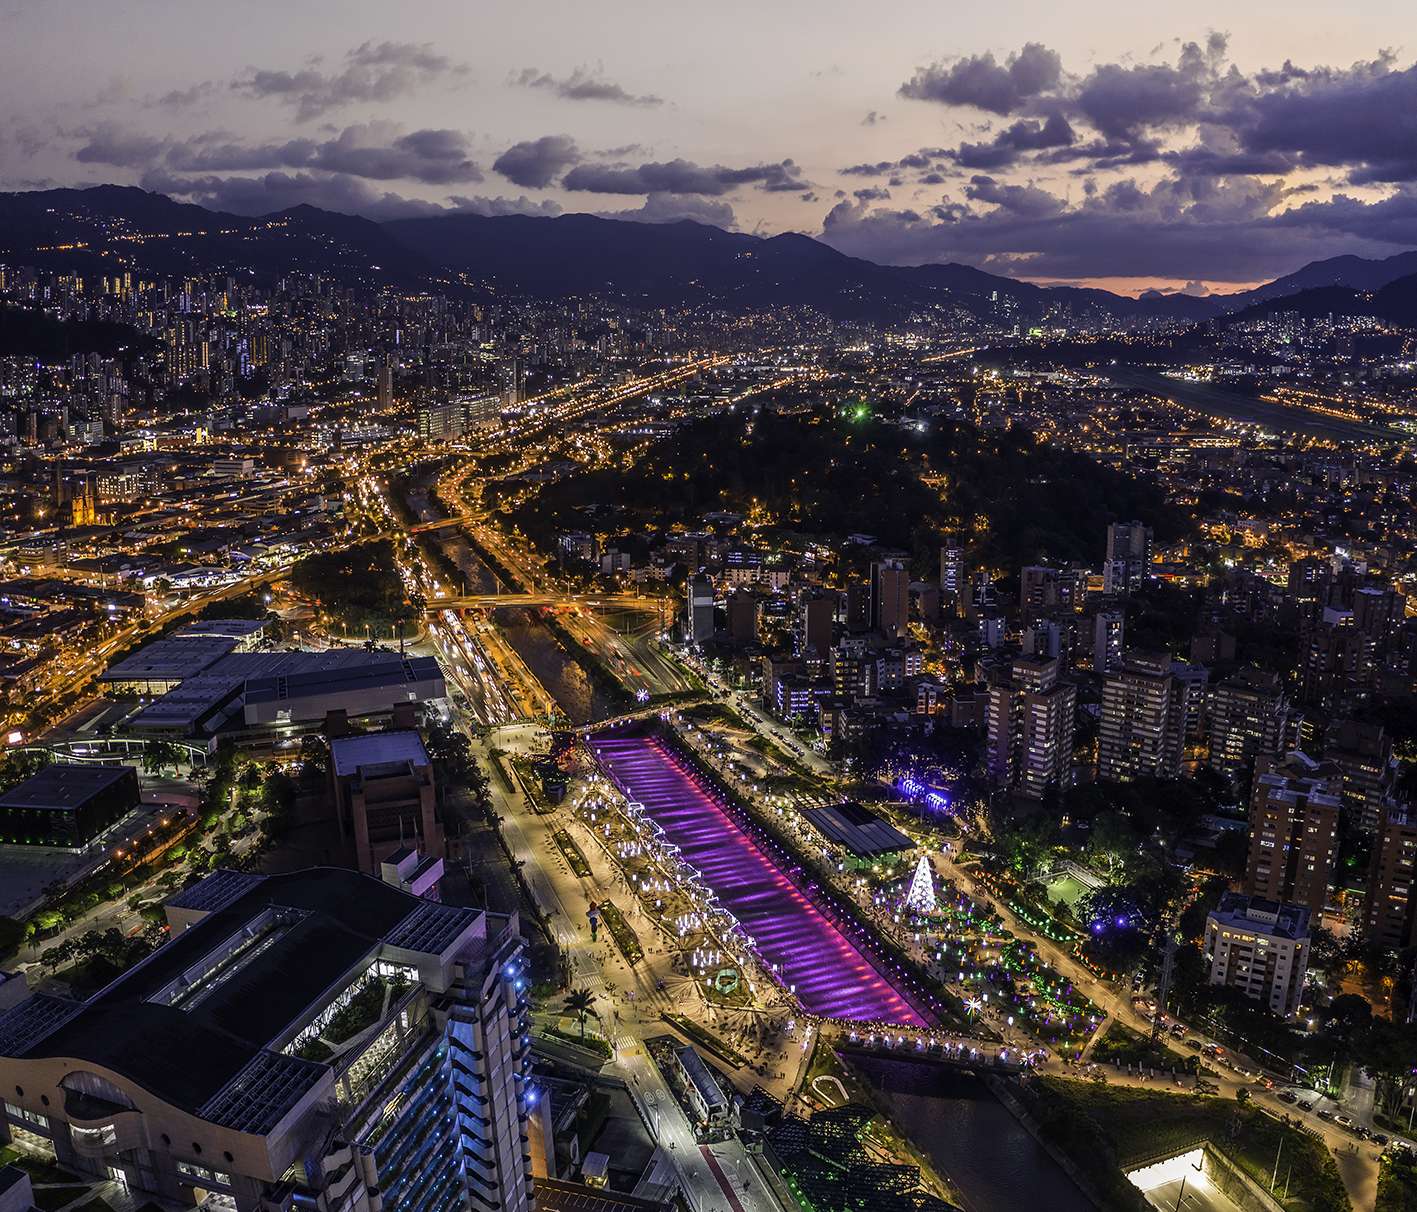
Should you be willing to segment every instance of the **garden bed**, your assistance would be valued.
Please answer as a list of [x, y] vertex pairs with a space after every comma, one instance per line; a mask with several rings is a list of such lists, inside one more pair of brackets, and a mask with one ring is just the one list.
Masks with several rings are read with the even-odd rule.
[[553, 838], [569, 865], [574, 874], [579, 878], [589, 878], [591, 874], [591, 868], [582, 851], [566, 829], [558, 829], [553, 832]]
[[634, 930], [630, 926], [619, 909], [612, 903], [607, 901], [601, 903], [599, 907], [602, 918], [616, 946], [628, 962], [633, 965], [643, 958], [643, 949]]

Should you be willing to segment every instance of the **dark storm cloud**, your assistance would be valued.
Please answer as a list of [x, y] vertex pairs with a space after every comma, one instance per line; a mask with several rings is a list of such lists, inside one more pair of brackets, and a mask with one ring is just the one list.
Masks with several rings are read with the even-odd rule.
[[566, 174], [560, 185], [566, 190], [611, 194], [656, 194], [720, 196], [750, 184], [768, 192], [799, 192], [808, 187], [793, 160], [735, 168], [719, 165], [703, 166], [682, 159], [666, 162], [648, 162], [635, 166], [620, 164], [600, 164], [580, 165]]
[[1307, 164], [1350, 168], [1354, 183], [1409, 181], [1417, 179], [1417, 66], [1393, 71], [1390, 58], [1383, 58], [1342, 71], [1321, 70], [1293, 77], [1282, 86], [1247, 98], [1230, 117], [1244, 148], [1250, 152], [1288, 154]]
[[515, 184], [528, 188], [546, 188], [564, 171], [581, 158], [574, 140], [564, 135], [553, 135], [517, 143], [502, 153], [493, 163], [494, 170]]
[[600, 101], [642, 107], [655, 107], [663, 104], [663, 99], [652, 94], [634, 95], [616, 82], [606, 79], [601, 72], [579, 67], [567, 77], [559, 78], [533, 67], [528, 67], [512, 75], [511, 82], [517, 86], [546, 90], [563, 99], [575, 101]]
[[898, 93], [907, 98], [973, 107], [1002, 115], [1013, 114], [1033, 98], [1057, 88], [1062, 78], [1062, 63], [1058, 53], [1038, 43], [1028, 43], [1018, 53], [1010, 55], [1001, 65], [991, 52], [921, 67], [910, 80], [901, 85]]
[[303, 138], [260, 144], [250, 144], [216, 131], [181, 140], [159, 140], [106, 125], [87, 132], [87, 140], [74, 155], [79, 162], [137, 169], [160, 167], [174, 172], [211, 173], [288, 169], [321, 171], [377, 180], [410, 180], [432, 185], [482, 181], [482, 172], [468, 155], [466, 137], [448, 129], [426, 129], [403, 134], [387, 122], [351, 125], [332, 138], [321, 140]]
[[353, 103], [388, 102], [411, 93], [434, 80], [467, 73], [465, 68], [432, 49], [432, 44], [385, 41], [364, 43], [349, 51], [340, 70], [327, 72], [313, 66], [294, 71], [271, 69], [254, 69], [231, 84], [235, 91], [254, 98], [275, 99], [294, 108], [297, 120], [308, 121], [329, 111]]

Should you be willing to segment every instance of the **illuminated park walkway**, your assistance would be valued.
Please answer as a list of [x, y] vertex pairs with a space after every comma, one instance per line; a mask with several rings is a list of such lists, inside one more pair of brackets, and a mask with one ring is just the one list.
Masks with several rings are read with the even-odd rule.
[[824, 1017], [922, 1027], [933, 1024], [808, 897], [731, 816], [722, 803], [659, 737], [601, 735], [588, 741], [604, 769], [630, 800], [640, 803], [689, 865], [696, 869], [724, 907], [737, 918], [764, 960], [779, 965], [780, 981], [794, 989], [807, 1012]]

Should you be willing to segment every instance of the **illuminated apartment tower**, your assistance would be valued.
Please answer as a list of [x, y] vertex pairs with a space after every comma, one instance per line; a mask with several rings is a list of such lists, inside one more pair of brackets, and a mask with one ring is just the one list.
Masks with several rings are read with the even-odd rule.
[[988, 686], [985, 708], [986, 758], [990, 776], [1025, 798], [1042, 799], [1050, 787], [1062, 790], [1069, 786], [1075, 722], [1076, 689], [1072, 684], [1059, 680], [1059, 661], [1049, 658], [1022, 656], [1015, 659], [1007, 676], [1000, 676]]
[[1330, 763], [1319, 764], [1301, 753], [1292, 753], [1281, 763], [1264, 762], [1254, 781], [1250, 814], [1250, 846], [1246, 876], [1246, 891], [1253, 896], [1295, 903], [1308, 907], [1317, 916], [1327, 904], [1338, 843], [1338, 827], [1342, 801], [1338, 793], [1340, 774]]
[[1137, 521], [1127, 523], [1114, 523], [1108, 526], [1104, 572], [1104, 591], [1110, 595], [1122, 596], [1136, 588], [1149, 574], [1152, 559], [1153, 537], [1152, 529]]
[[1417, 941], [1413, 912], [1417, 897], [1414, 881], [1417, 876], [1417, 813], [1410, 805], [1390, 799], [1381, 810], [1377, 839], [1374, 844], [1363, 912], [1363, 931], [1368, 942], [1386, 949], [1400, 950]]
[[1291, 712], [1276, 675], [1248, 666], [1217, 685], [1213, 694], [1209, 715], [1209, 766], [1233, 781], [1249, 776], [1261, 756], [1282, 753], [1294, 748], [1299, 717]]
[[1120, 610], [1104, 610], [1097, 612], [1093, 620], [1093, 632], [1092, 667], [1095, 672], [1104, 674], [1118, 667], [1123, 656], [1125, 640], [1125, 616]]
[[0, 1016], [0, 1076], [6, 1092], [0, 1131], [16, 1147], [88, 1178], [117, 1181], [140, 1204], [149, 1201], [228, 1212], [527, 1212], [533, 1201], [527, 1130], [530, 1064], [525, 967], [517, 918], [422, 899], [373, 877], [340, 868], [317, 868], [274, 877], [219, 870], [167, 902], [171, 940], [84, 1002], [39, 992]]
[[1185, 736], [1185, 699], [1189, 684], [1175, 680], [1169, 655], [1131, 652], [1125, 654], [1119, 669], [1105, 677], [1102, 699], [1099, 745], [1099, 775], [1104, 780], [1123, 781], [1139, 778], [1174, 778], [1180, 776]]

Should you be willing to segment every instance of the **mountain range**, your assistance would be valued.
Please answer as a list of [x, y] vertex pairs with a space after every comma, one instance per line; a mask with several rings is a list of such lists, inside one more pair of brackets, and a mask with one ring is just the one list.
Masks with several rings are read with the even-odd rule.
[[687, 221], [651, 225], [572, 213], [556, 217], [486, 216], [464, 213], [381, 222], [306, 206], [254, 218], [216, 212], [133, 187], [101, 186], [0, 194], [0, 261], [87, 273], [135, 272], [176, 276], [223, 272], [273, 278], [292, 271], [324, 274], [352, 285], [441, 290], [491, 298], [510, 293], [550, 298], [594, 293], [644, 307], [693, 307], [747, 313], [810, 305], [846, 321], [888, 322], [931, 313], [1040, 323], [1064, 316], [1110, 318], [1126, 326], [1150, 321], [1195, 322], [1226, 315], [1245, 316], [1276, 308], [1375, 314], [1403, 322], [1417, 318], [1417, 251], [1375, 261], [1349, 256], [1317, 261], [1264, 286], [1234, 295], [1198, 297], [1151, 292], [1136, 299], [1096, 289], [1039, 286], [953, 263], [911, 267], [886, 266], [848, 256], [809, 236], [792, 233], [764, 238]]

